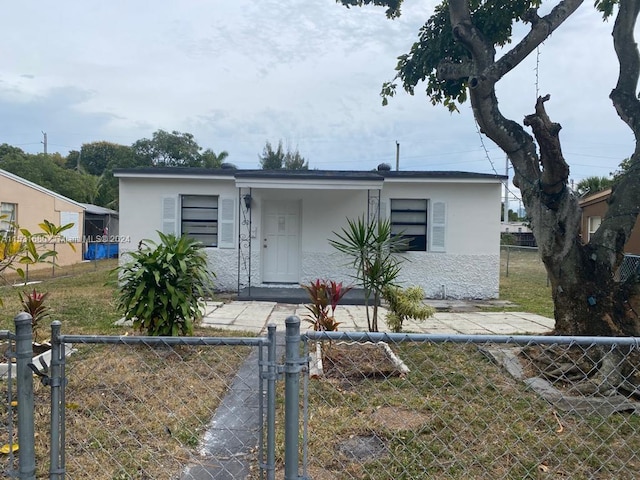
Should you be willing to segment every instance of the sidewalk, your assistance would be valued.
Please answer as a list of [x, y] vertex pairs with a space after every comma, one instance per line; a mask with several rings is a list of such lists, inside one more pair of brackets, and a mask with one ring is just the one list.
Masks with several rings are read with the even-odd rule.
[[[495, 312], [473, 311], [447, 312], [439, 311], [432, 317], [422, 322], [406, 321], [403, 327], [403, 332], [449, 334], [546, 334], [554, 328], [554, 320], [535, 314], [519, 312]], [[202, 325], [215, 328], [230, 329], [254, 333], [266, 333], [266, 325], [272, 323], [276, 325], [278, 331], [283, 331], [285, 327], [285, 318], [295, 314], [302, 320], [302, 330], [308, 329], [305, 319], [310, 315], [304, 305], [259, 301], [233, 301], [229, 303], [208, 303]], [[339, 331], [368, 331], [365, 306], [356, 305], [340, 305], [336, 310], [336, 320], [340, 322]], [[379, 327], [382, 332], [389, 331], [384, 320], [386, 312], [385, 308], [379, 308]]]

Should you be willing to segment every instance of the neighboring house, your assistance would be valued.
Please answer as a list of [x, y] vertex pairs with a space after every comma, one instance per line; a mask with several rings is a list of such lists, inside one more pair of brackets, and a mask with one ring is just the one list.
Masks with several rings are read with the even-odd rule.
[[[587, 243], [598, 228], [608, 209], [608, 201], [611, 194], [611, 189], [609, 188], [581, 198], [579, 204], [582, 209], [581, 235], [584, 243]], [[625, 246], [624, 250], [625, 254], [640, 255], [640, 229], [638, 225], [639, 219], [636, 223], [630, 237]]]
[[[73, 243], [76, 248], [75, 251], [68, 246], [55, 245], [55, 250], [58, 252], [56, 264], [61, 265], [68, 265], [82, 261], [82, 247], [81, 243], [83, 234], [84, 206], [77, 202], [4, 170], [0, 170], [0, 213], [7, 216], [11, 221], [28, 230], [33, 234], [41, 231], [38, 225], [45, 219], [57, 225], [73, 223], [73, 227], [62, 234], [66, 241]], [[5, 230], [9, 227], [7, 221], [0, 221], [0, 231]], [[41, 268], [43, 265], [35, 265], [29, 268]], [[47, 245], [46, 248], [53, 249], [54, 245]]]
[[118, 256], [119, 239], [119, 216], [117, 211], [96, 205], [83, 203], [85, 209], [84, 226], [84, 245], [83, 258], [89, 260], [107, 258], [114, 258]]
[[508, 234], [512, 237], [513, 241], [512, 245], [517, 246], [537, 247], [536, 242], [532, 230], [527, 222], [501, 222], [501, 234]]
[[155, 231], [190, 235], [206, 244], [211, 267], [217, 277], [217, 288], [233, 292], [248, 287], [306, 283], [319, 277], [352, 283], [353, 270], [347, 266], [348, 259], [331, 247], [328, 240], [347, 225], [347, 219], [355, 219], [361, 216], [390, 218], [395, 232], [403, 231], [412, 238], [410, 251], [405, 253], [400, 278], [402, 285], [421, 285], [428, 297], [495, 298], [499, 292], [500, 219], [495, 213], [500, 207], [502, 176], [464, 172], [390, 171], [339, 171], [253, 170], [177, 168], [116, 169], [120, 185], [120, 233], [125, 242], [120, 244], [121, 252], [135, 249], [143, 238], [158, 240]]

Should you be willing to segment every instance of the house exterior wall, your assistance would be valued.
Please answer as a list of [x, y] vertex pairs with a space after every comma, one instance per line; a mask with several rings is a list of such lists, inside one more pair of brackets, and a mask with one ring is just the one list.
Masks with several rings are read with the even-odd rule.
[[[148, 239], [158, 243], [159, 237], [156, 231], [163, 231], [163, 213], [162, 208], [163, 198], [182, 195], [218, 195], [222, 198], [233, 199], [236, 203], [238, 194], [232, 180], [190, 179], [160, 179], [120, 178], [120, 210], [119, 223], [120, 237], [124, 240], [120, 244], [120, 258], [122, 263], [128, 260], [126, 253], [136, 249], [140, 241]], [[237, 290], [237, 248], [217, 248], [205, 248], [211, 269], [216, 275], [216, 287], [222, 290]]]
[[[429, 297], [448, 296], [458, 298], [497, 298], [499, 285], [500, 184], [496, 182], [417, 182], [409, 180], [397, 181], [386, 180], [381, 192], [337, 187], [332, 189], [258, 188], [237, 190], [233, 177], [221, 179], [120, 177], [120, 235], [130, 241], [121, 245], [121, 252], [134, 249], [143, 238], [157, 239], [156, 230], [163, 229], [162, 202], [164, 197], [185, 194], [217, 195], [235, 200], [235, 233], [252, 240], [240, 249], [240, 268], [238, 268], [238, 242], [228, 248], [214, 247], [206, 250], [219, 289], [233, 291], [237, 289], [239, 275], [241, 285], [246, 285], [250, 276], [252, 286], [261, 285], [263, 276], [264, 234], [262, 225], [265, 202], [279, 200], [297, 202], [300, 208], [299, 246], [300, 250], [299, 283], [306, 283], [317, 278], [325, 278], [352, 283], [354, 271], [350, 265], [350, 259], [338, 253], [328, 241], [347, 224], [347, 218], [355, 219], [368, 213], [369, 195], [380, 196], [381, 215], [388, 219], [390, 215], [390, 200], [412, 198], [446, 203], [445, 251], [406, 252], [400, 279], [402, 285], [421, 285]], [[251, 210], [239, 205], [240, 197], [251, 192]]]
[[[589, 219], [593, 217], [598, 217], [603, 218], [607, 212], [608, 206], [607, 202], [610, 195], [610, 190], [599, 192], [582, 200], [580, 204], [582, 208], [581, 231], [582, 242], [587, 243], [589, 240]], [[640, 255], [640, 217], [636, 223], [628, 241], [625, 245], [624, 252], [627, 254]]]
[[[16, 222], [21, 228], [25, 228], [34, 234], [41, 231], [38, 225], [45, 219], [57, 225], [65, 223], [69, 213], [77, 215], [78, 221], [75, 227], [67, 232], [70, 242], [75, 246], [75, 252], [69, 245], [49, 244], [42, 248], [55, 249], [58, 253], [55, 264], [62, 266], [69, 265], [82, 261], [82, 241], [84, 217], [84, 208], [74, 203], [38, 190], [10, 178], [0, 175], [0, 202], [17, 204]], [[38, 264], [28, 267], [31, 269], [50, 268], [49, 264]]]
[[421, 285], [428, 297], [437, 298], [444, 296], [455, 298], [497, 298], [499, 293], [500, 219], [499, 211], [500, 205], [501, 185], [494, 183], [427, 183], [411, 185], [405, 182], [384, 184], [383, 201], [388, 211], [391, 198], [426, 198], [432, 202], [444, 202], [446, 207], [445, 252], [407, 252], [404, 256], [406, 260], [403, 265], [400, 280], [403, 285]]

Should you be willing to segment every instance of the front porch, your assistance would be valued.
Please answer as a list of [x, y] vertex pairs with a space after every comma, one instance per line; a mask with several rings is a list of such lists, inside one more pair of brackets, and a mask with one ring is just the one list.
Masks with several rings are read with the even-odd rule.
[[[308, 293], [302, 288], [298, 286], [292, 285], [290, 286], [256, 287], [254, 286], [242, 288], [238, 293], [237, 300], [248, 301], [270, 301], [278, 303], [293, 304], [303, 304], [310, 303]], [[365, 301], [364, 290], [354, 288], [345, 294], [339, 303], [342, 305], [364, 305]]]

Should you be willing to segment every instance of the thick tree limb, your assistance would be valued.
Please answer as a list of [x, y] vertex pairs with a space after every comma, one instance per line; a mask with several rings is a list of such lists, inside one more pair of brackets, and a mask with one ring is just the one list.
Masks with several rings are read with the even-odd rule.
[[493, 46], [473, 24], [467, 0], [450, 0], [449, 10], [451, 23], [455, 36], [471, 53], [475, 74], [469, 81], [470, 91], [470, 97], [475, 117], [484, 133], [507, 153], [511, 159], [515, 169], [514, 184], [523, 186], [538, 179], [540, 174], [539, 164], [532, 137], [516, 122], [506, 119], [499, 110], [495, 89], [496, 80], [485, 81], [484, 72], [493, 66], [495, 62], [495, 50]]
[[560, 124], [551, 121], [545, 110], [544, 103], [549, 100], [551, 96], [547, 95], [536, 100], [535, 114], [527, 115], [524, 120], [524, 124], [531, 127], [540, 149], [540, 162], [543, 168], [540, 184], [541, 189], [547, 198], [547, 207], [555, 210], [557, 206], [556, 196], [565, 190], [569, 175], [569, 166], [563, 158], [559, 137], [559, 133], [561, 128]]
[[557, 6], [552, 9], [550, 13], [542, 17], [535, 16], [530, 32], [516, 45], [492, 65], [485, 75], [488, 80], [496, 82], [518, 65], [561, 25], [583, 2], [583, 0], [562, 0]]
[[620, 117], [633, 130], [637, 143], [640, 139], [640, 103], [636, 95], [636, 91], [640, 74], [640, 56], [634, 36], [634, 30], [640, 10], [640, 0], [620, 0], [618, 13], [613, 30], [614, 47], [619, 61], [619, 75], [617, 84], [610, 96]]
[[468, 2], [468, 0], [450, 0], [450, 14], [452, 29], [454, 37], [464, 44], [464, 45], [470, 52], [474, 61], [475, 70], [477, 75], [484, 71], [489, 67], [494, 64], [495, 54], [495, 49], [492, 43], [488, 41], [479, 29], [472, 23]]
[[618, 12], [613, 30], [614, 46], [619, 63], [619, 76], [616, 86], [611, 93], [610, 97], [619, 116], [633, 131], [636, 141], [635, 151], [631, 157], [630, 166], [617, 183], [609, 200], [609, 207], [600, 227], [592, 237], [589, 243], [593, 250], [596, 258], [599, 262], [611, 265], [615, 268], [622, 259], [622, 251], [635, 225], [640, 209], [640, 102], [636, 95], [640, 73], [640, 55], [634, 36], [634, 30], [640, 11], [640, 0], [620, 0]]

